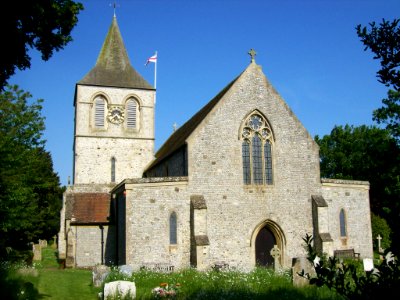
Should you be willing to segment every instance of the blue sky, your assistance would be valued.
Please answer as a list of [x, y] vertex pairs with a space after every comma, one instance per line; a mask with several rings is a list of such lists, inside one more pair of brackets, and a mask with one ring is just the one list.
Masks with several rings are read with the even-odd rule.
[[[357, 125], [372, 124], [372, 111], [381, 105], [381, 99], [386, 96], [386, 88], [377, 81], [376, 75], [379, 65], [358, 39], [355, 28], [357, 24], [367, 25], [371, 21], [391, 20], [400, 17], [400, 0], [320, 0], [316, 1], [306, 0], [245, 0], [119, 0], [116, 12], [119, 27], [132, 64], [137, 71], [152, 84], [154, 79], [154, 64], [144, 65], [146, 59], [158, 51], [157, 77], [156, 132], [156, 151], [172, 132], [174, 123], [180, 126], [211, 99], [234, 78], [246, 68], [251, 60], [247, 53], [251, 47], [257, 51], [256, 62], [261, 65], [266, 76], [308, 130], [312, 136], [329, 134], [334, 126], [348, 124]], [[30, 69], [19, 72], [8, 81], [33, 94], [34, 99], [44, 99], [43, 114], [46, 118], [46, 129], [44, 137], [47, 141], [47, 150], [51, 152], [55, 169], [63, 185], [67, 184], [68, 176], [72, 176], [72, 156], [74, 111], [73, 102], [75, 85], [94, 65], [112, 20], [113, 13], [112, 0], [87, 0], [82, 2], [85, 8], [79, 15], [79, 21], [72, 33], [73, 41], [47, 62], [43, 62], [37, 52], [31, 50], [32, 64]]]

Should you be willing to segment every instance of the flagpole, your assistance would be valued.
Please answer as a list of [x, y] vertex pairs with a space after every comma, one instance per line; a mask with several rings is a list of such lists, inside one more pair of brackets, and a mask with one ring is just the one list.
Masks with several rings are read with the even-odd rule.
[[[156, 78], [157, 80], [157, 62], [158, 58], [157, 56], [157, 52], [156, 50], [155, 54], [157, 58], [155, 62], [154, 80], [154, 86], [155, 90], [157, 89], [156, 85], [157, 83]], [[155, 91], [154, 98], [154, 104], [156, 104], [156, 92], [158, 91]]]

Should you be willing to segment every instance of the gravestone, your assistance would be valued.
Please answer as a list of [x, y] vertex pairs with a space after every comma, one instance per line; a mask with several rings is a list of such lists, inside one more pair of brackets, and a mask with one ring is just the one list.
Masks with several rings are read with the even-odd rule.
[[53, 242], [52, 247], [53, 249], [57, 249], [57, 236], [56, 234], [53, 238]]
[[32, 248], [33, 252], [33, 260], [37, 261], [41, 261], [42, 259], [41, 247], [40, 244], [33, 244]]
[[122, 274], [128, 276], [126, 277], [131, 277], [133, 273], [133, 268], [129, 265], [123, 265], [119, 267], [119, 272]]
[[304, 270], [305, 274], [309, 273], [312, 278], [316, 275], [315, 270], [313, 266], [308, 260], [306, 257], [296, 257], [298, 258], [293, 258], [292, 263], [292, 275], [293, 285], [296, 286], [301, 287], [309, 284], [309, 280], [299, 275]]
[[377, 238], [376, 238], [378, 241], [378, 252], [382, 254], [384, 251], [385, 250], [381, 248], [381, 243], [382, 237], [378, 234]]
[[105, 284], [104, 289], [104, 294], [103, 292], [104, 299], [108, 299], [108, 297], [112, 299], [116, 299], [118, 296], [118, 299], [125, 299], [129, 297], [129, 299], [135, 299], [136, 297], [136, 287], [134, 282], [119, 280], [121, 281], [116, 281], [110, 282]]
[[103, 265], [97, 265], [93, 268], [92, 273], [92, 281], [94, 286], [96, 287], [100, 287], [110, 272], [110, 267]]
[[39, 240], [39, 245], [43, 248], [47, 247], [47, 240]]
[[274, 270], [277, 271], [281, 268], [280, 264], [279, 259], [281, 255], [281, 252], [277, 245], [274, 245], [270, 252], [271, 255], [274, 259]]
[[373, 259], [369, 258], [364, 258], [363, 261], [364, 271], [368, 272], [373, 270], [374, 268]]

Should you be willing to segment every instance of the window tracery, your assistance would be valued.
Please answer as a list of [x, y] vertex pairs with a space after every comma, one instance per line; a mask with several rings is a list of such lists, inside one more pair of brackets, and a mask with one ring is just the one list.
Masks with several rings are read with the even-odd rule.
[[270, 185], [273, 183], [272, 160], [272, 131], [266, 119], [259, 113], [255, 112], [247, 118], [242, 129], [241, 137], [243, 141], [242, 144], [243, 178], [244, 184], [250, 184], [261, 185], [265, 184]]

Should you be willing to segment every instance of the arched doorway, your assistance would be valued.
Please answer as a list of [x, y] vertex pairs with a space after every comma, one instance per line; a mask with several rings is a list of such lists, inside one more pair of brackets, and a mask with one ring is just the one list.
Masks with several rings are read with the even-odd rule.
[[271, 249], [276, 245], [276, 239], [274, 235], [270, 229], [266, 225], [260, 229], [257, 235], [255, 242], [255, 253], [256, 265], [270, 268], [274, 268], [274, 259], [270, 253]]
[[270, 268], [274, 268], [274, 258], [270, 255], [271, 250], [276, 245], [280, 252], [280, 256], [278, 259], [280, 265], [285, 267], [285, 253], [286, 239], [283, 231], [278, 224], [271, 220], [264, 220], [255, 227], [251, 233], [250, 243], [251, 251], [251, 258], [254, 266], [262, 266]]

